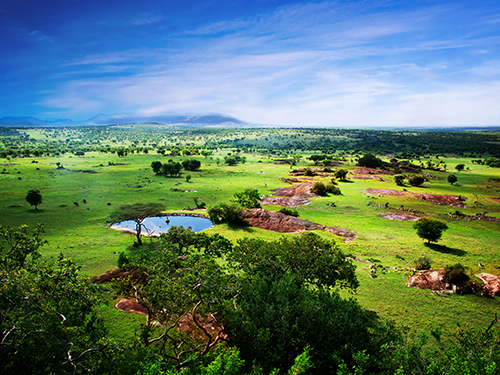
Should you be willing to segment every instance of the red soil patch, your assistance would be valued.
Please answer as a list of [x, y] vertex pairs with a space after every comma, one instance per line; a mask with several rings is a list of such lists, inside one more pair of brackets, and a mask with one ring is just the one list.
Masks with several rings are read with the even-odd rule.
[[251, 226], [281, 233], [289, 233], [298, 232], [306, 230], [322, 230], [345, 238], [345, 242], [349, 242], [355, 240], [358, 235], [354, 232], [344, 228], [326, 226], [315, 223], [281, 213], [262, 209], [249, 209], [244, 212], [243, 217], [249, 222]]
[[418, 219], [419, 218], [418, 216], [404, 213], [396, 212], [392, 212], [385, 216], [384, 215], [384, 219], [399, 221], [414, 221]]
[[128, 277], [129, 275], [134, 273], [134, 271], [124, 271], [120, 268], [116, 268], [115, 270], [111, 271], [109, 271], [101, 275], [97, 276], [93, 278], [93, 281], [99, 283], [103, 283], [112, 281], [113, 279], [120, 278]]
[[357, 175], [394, 175], [394, 173], [389, 171], [377, 169], [375, 168], [356, 168], [352, 170], [353, 173]]
[[273, 193], [271, 197], [267, 197], [262, 200], [261, 203], [264, 204], [278, 205], [290, 207], [296, 207], [302, 205], [306, 205], [310, 203], [308, 198], [318, 196], [310, 192], [311, 188], [313, 187], [313, 183], [302, 183], [283, 188], [278, 188], [271, 190]]
[[500, 203], [500, 197], [490, 197], [488, 198], [498, 203]]
[[119, 301], [119, 302], [115, 304], [115, 308], [119, 310], [133, 313], [146, 314], [148, 313], [146, 308], [141, 305], [136, 301], [123, 298]]
[[378, 189], [368, 188], [366, 190], [366, 194], [381, 195], [401, 196], [405, 196], [411, 194], [418, 199], [429, 201], [435, 204], [442, 205], [449, 205], [455, 207], [465, 207], [465, 197], [450, 195], [443, 195], [420, 193], [409, 193], [407, 192], [389, 189]]
[[389, 189], [381, 189], [367, 188], [369, 189], [365, 189], [366, 193], [366, 194], [379, 195], [401, 196], [405, 196], [410, 194], [409, 193], [404, 191], [395, 190]]
[[467, 198], [452, 195], [448, 195], [424, 194], [421, 193], [417, 194], [413, 193], [414, 196], [419, 199], [431, 201], [432, 203], [440, 205], [449, 205], [455, 207], [465, 207], [465, 203], [463, 200]]
[[415, 287], [419, 289], [443, 290], [447, 289], [447, 284], [443, 280], [443, 275], [444, 269], [431, 270], [424, 270], [417, 273], [413, 275], [408, 275], [408, 280], [407, 287]]
[[483, 273], [475, 275], [484, 282], [485, 286], [485, 288], [492, 294], [490, 295], [500, 296], [500, 276], [496, 276], [491, 274], [486, 273]]

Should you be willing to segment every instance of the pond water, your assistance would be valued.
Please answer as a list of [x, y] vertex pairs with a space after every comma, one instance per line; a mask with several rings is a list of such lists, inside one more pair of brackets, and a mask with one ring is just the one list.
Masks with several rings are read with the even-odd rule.
[[[190, 216], [165, 216], [161, 217], [150, 217], [145, 219], [143, 223], [146, 228], [155, 234], [165, 233], [168, 232], [169, 228], [173, 226], [182, 226], [186, 228], [190, 228], [193, 232], [199, 232], [209, 228], [214, 224], [209, 220], [210, 219]], [[136, 223], [132, 220], [116, 223], [115, 225], [129, 228], [135, 230], [136, 228]], [[147, 234], [143, 227], [142, 229], [141, 234]]]

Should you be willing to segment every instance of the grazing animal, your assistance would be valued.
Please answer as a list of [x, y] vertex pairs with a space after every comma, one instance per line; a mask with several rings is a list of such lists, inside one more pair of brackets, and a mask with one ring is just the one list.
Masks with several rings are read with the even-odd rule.
[[79, 206], [79, 203], [77, 202], [73, 202], [75, 206]]
[[86, 204], [87, 203], [86, 199], [83, 199], [83, 203]]

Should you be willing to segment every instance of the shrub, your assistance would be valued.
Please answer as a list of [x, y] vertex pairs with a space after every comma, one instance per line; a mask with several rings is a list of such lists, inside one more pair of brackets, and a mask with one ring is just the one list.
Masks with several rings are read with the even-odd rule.
[[319, 182], [319, 181], [315, 183], [311, 189], [311, 192], [318, 195], [322, 196], [326, 196], [327, 194], [326, 186], [325, 186], [323, 182]]
[[458, 179], [457, 178], [455, 175], [448, 175], [447, 180], [452, 186], [455, 182], [457, 182]]
[[471, 284], [470, 282], [470, 277], [466, 274], [466, 270], [464, 266], [459, 263], [453, 265], [449, 265], [444, 268], [443, 276], [443, 280], [447, 283], [455, 285], [461, 289], [465, 292], [469, 292]]
[[427, 270], [431, 268], [431, 259], [427, 257], [420, 257], [415, 263], [415, 269], [418, 270]]
[[378, 168], [382, 166], [383, 164], [382, 160], [378, 158], [373, 154], [372, 153], [368, 153], [363, 156], [363, 157], [359, 159], [358, 164], [361, 166], [372, 168]]
[[313, 172], [310, 168], [306, 168], [305, 173], [304, 172], [305, 176], [315, 176], [314, 170]]
[[249, 223], [244, 219], [243, 214], [243, 208], [240, 206], [234, 203], [229, 204], [225, 203], [221, 203], [213, 207], [208, 210], [208, 214], [211, 221], [215, 224], [227, 223], [229, 224], [245, 226]]
[[414, 176], [410, 177], [408, 181], [410, 185], [415, 186], [421, 186], [425, 181], [424, 177], [419, 175], [412, 175]]
[[295, 209], [291, 209], [284, 207], [277, 211], [286, 215], [297, 217], [299, 216], [299, 212]]
[[325, 187], [327, 193], [330, 193], [334, 195], [342, 195], [340, 188], [336, 186], [333, 184], [327, 184]]
[[457, 171], [461, 171], [464, 170], [465, 166], [464, 164], [457, 164], [455, 167], [455, 168]]
[[401, 174], [397, 174], [399, 175], [395, 175], [394, 178], [395, 181], [398, 186], [404, 186], [404, 182], [405, 176]]

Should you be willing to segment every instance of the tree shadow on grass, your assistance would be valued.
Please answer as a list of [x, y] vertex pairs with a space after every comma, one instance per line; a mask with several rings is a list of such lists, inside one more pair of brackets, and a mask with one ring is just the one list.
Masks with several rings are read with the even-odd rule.
[[445, 254], [447, 254], [459, 256], [464, 256], [468, 253], [465, 251], [460, 249], [452, 248], [442, 245], [430, 243], [425, 243], [424, 245], [429, 248], [435, 251]]
[[252, 227], [248, 225], [249, 226], [245, 226], [233, 224], [228, 224], [227, 227], [229, 230], [236, 231], [242, 231], [248, 233], [254, 233], [255, 231], [256, 230]]

